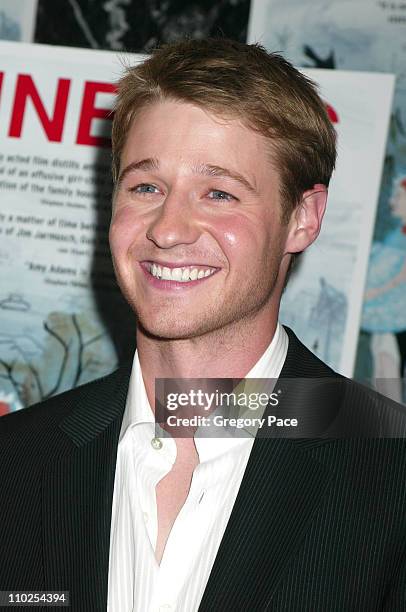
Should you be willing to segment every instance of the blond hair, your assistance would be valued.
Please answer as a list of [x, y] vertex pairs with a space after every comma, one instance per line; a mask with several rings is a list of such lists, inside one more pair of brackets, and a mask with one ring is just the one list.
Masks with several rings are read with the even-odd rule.
[[156, 50], [145, 61], [127, 69], [119, 82], [112, 130], [113, 178], [117, 180], [120, 168], [120, 157], [132, 122], [144, 107], [152, 103], [169, 99], [193, 104], [226, 119], [239, 119], [243, 124], [268, 138], [273, 161], [280, 177], [280, 192], [283, 222], [288, 222], [292, 211], [301, 199], [303, 192], [318, 183], [328, 186], [336, 159], [336, 134], [314, 83], [278, 54], [268, 52], [259, 44], [246, 44], [222, 38], [207, 38], [202, 40], [186, 39], [167, 44]]

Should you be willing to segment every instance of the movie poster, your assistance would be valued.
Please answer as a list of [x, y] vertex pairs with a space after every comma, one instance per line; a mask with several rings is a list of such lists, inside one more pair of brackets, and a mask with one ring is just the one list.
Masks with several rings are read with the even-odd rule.
[[[108, 230], [111, 202], [109, 131], [116, 82], [123, 69], [123, 57], [114, 53], [2, 42], [0, 46], [0, 342], [0, 406], [3, 412], [15, 410], [108, 373], [133, 350], [135, 322], [116, 285], [108, 248]], [[285, 319], [300, 335], [304, 320], [312, 334], [303, 338], [332, 363], [340, 364], [342, 348], [336, 341], [336, 330], [346, 325], [347, 315], [360, 300], [365, 273], [360, 252], [366, 257], [369, 247], [368, 226], [371, 233], [393, 83], [388, 75], [357, 74], [335, 71], [310, 71], [309, 75], [318, 82], [330, 116], [340, 135], [340, 158], [332, 189], [330, 206], [324, 232], [309, 253], [309, 263], [302, 262], [290, 280], [292, 291], [286, 294]], [[126, 61], [138, 62], [142, 56], [127, 56]], [[349, 217], [352, 229], [341, 231]], [[353, 182], [354, 168], [358, 169], [358, 180]], [[352, 181], [352, 190], [345, 188]]]
[[398, 0], [308, 0], [299, 3], [293, 0], [254, 0], [251, 7], [249, 30], [249, 40], [262, 42], [269, 50], [279, 51], [297, 65], [331, 69], [388, 72], [396, 74], [396, 83], [376, 220], [370, 254], [360, 326], [361, 330], [355, 374], [358, 379], [388, 379], [388, 395], [399, 401], [406, 400], [405, 374], [406, 356], [406, 101], [406, 2]]
[[[134, 329], [133, 319], [116, 285], [108, 247], [108, 231], [111, 207], [111, 155], [110, 148], [111, 110], [115, 89], [114, 83], [122, 72], [122, 58], [110, 52], [79, 50], [14, 43], [0, 43], [0, 50], [0, 357], [0, 409], [4, 412], [13, 411], [113, 371], [122, 355], [134, 342], [129, 328]], [[135, 63], [141, 56], [132, 56]]]

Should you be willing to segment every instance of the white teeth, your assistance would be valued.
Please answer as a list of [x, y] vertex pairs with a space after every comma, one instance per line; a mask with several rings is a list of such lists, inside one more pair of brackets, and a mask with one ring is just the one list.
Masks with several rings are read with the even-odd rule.
[[172, 278], [171, 274], [171, 270], [167, 267], [163, 267], [162, 270], [162, 279], [165, 280], [171, 280]]
[[182, 269], [180, 268], [173, 268], [172, 271], [171, 275], [171, 279], [175, 281], [178, 281], [182, 280]]
[[164, 266], [162, 267], [154, 263], [149, 266], [150, 273], [156, 278], [164, 280], [170, 280], [180, 282], [188, 282], [210, 276], [216, 271], [212, 268], [206, 270], [202, 269], [186, 267], [182, 268], [171, 268]]

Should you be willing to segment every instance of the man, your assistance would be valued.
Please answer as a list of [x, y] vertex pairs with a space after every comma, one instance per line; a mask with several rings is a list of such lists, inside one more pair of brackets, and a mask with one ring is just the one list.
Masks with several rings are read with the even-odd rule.
[[[369, 422], [388, 409], [387, 403], [351, 382], [344, 382], [278, 323], [279, 303], [293, 257], [317, 239], [326, 205], [327, 189], [335, 161], [335, 134], [313, 85], [278, 55], [270, 55], [260, 46], [212, 39], [176, 42], [156, 51], [146, 62], [128, 70], [120, 83], [113, 129], [114, 192], [110, 242], [118, 283], [137, 316], [137, 350], [132, 367], [125, 366], [111, 375], [1, 420], [2, 516], [0, 585], [2, 589], [70, 590], [72, 610], [150, 611], [194, 610], [361, 611], [406, 609], [405, 452], [403, 439], [368, 439]], [[325, 380], [290, 396], [289, 406], [303, 419], [321, 402], [329, 433], [330, 421], [349, 421], [355, 437], [338, 439], [330, 436], [233, 438], [164, 437], [156, 435], [154, 423], [155, 379], [203, 378]], [[394, 408], [387, 418], [404, 423]]]

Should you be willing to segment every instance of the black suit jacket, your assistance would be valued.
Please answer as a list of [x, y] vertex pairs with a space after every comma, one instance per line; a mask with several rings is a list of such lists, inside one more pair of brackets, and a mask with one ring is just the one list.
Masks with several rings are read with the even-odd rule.
[[[199, 611], [358, 612], [406, 610], [406, 455], [404, 439], [375, 439], [358, 437], [351, 439], [315, 438], [311, 439], [256, 438], [242, 483], [200, 606]], [[70, 590], [72, 611], [106, 611], [111, 510], [118, 440], [131, 368], [129, 363], [110, 375], [34, 406], [0, 419], [0, 590]], [[355, 433], [363, 424], [357, 415], [386, 411], [389, 404], [355, 383], [346, 382], [345, 389], [319, 396], [327, 403], [337, 401], [354, 419]], [[301, 344], [290, 329], [289, 350], [280, 378], [318, 377], [329, 382], [336, 375]], [[299, 393], [298, 408], [302, 410], [312, 406], [311, 397], [303, 401]], [[404, 421], [397, 415], [399, 428]]]

